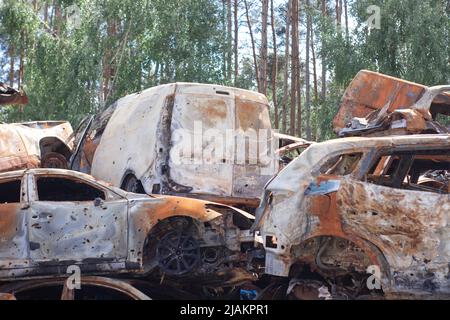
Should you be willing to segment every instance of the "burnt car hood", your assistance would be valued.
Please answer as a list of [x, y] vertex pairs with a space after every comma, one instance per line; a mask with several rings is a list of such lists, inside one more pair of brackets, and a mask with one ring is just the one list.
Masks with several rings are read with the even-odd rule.
[[362, 69], [355, 77], [345, 92], [338, 111], [333, 121], [334, 130], [340, 137], [353, 136], [377, 136], [411, 134], [438, 133], [450, 133], [450, 128], [439, 122], [450, 115], [450, 85], [430, 87]]

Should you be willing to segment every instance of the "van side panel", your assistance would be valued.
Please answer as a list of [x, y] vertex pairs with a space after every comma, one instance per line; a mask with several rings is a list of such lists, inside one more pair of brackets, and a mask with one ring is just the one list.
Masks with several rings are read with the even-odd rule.
[[167, 96], [173, 95], [175, 88], [175, 84], [171, 84], [148, 89], [140, 93], [127, 96], [119, 100], [117, 108], [106, 127], [99, 145], [94, 156], [91, 173], [95, 177], [109, 182], [120, 187], [124, 176], [127, 172], [133, 172], [142, 182], [147, 193], [151, 192], [152, 185], [157, 178], [154, 171], [156, 154], [155, 145], [158, 138], [156, 134], [161, 115], [161, 111]]
[[229, 88], [218, 86], [204, 86], [184, 84], [177, 87], [173, 111], [171, 127], [172, 137], [172, 149], [169, 163], [171, 180], [181, 185], [192, 187], [192, 193], [211, 194], [221, 196], [231, 196], [232, 192], [233, 166], [233, 139], [226, 139], [227, 130], [233, 134], [234, 128], [235, 110], [234, 91]]

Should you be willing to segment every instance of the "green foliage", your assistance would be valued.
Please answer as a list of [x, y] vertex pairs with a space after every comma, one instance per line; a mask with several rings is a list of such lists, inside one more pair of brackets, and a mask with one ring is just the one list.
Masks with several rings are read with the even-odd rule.
[[[228, 48], [226, 26], [226, 7], [222, 0], [60, 0], [54, 2], [61, 8], [61, 17], [59, 21], [50, 0], [47, 21], [43, 20], [43, 0], [37, 0], [39, 12], [34, 9], [29, 0], [4, 0], [0, 10], [0, 80], [9, 83], [10, 49], [13, 49], [16, 84], [18, 75], [20, 53], [23, 52], [24, 76], [22, 84], [30, 99], [30, 103], [22, 111], [16, 107], [1, 109], [0, 119], [8, 122], [17, 121], [55, 119], [68, 119], [74, 126], [87, 114], [95, 113], [120, 97], [156, 85], [177, 81], [212, 83], [234, 85], [234, 79], [226, 79], [224, 72]], [[311, 2], [319, 7], [306, 9], [302, 5], [300, 29], [302, 33], [300, 46], [304, 52], [305, 14], [311, 14], [313, 23], [314, 43], [317, 55], [317, 76], [320, 88], [322, 62], [327, 66], [327, 98], [312, 99], [312, 118], [313, 136], [319, 141], [335, 137], [331, 123], [346, 87], [360, 69], [369, 69], [428, 85], [433, 85], [450, 83], [450, 8], [447, 0], [351, 0], [350, 8], [351, 29], [347, 38], [344, 27], [337, 29], [334, 10], [334, 2], [328, 1], [328, 16], [322, 16], [319, 2]], [[268, 96], [272, 102], [276, 97], [281, 111], [283, 100], [287, 102], [289, 123], [289, 96], [283, 99], [285, 19], [287, 0], [276, 7], [278, 62], [278, 89], [274, 98], [269, 80]], [[236, 86], [255, 91], [256, 80], [251, 47], [242, 32], [246, 31], [246, 23], [240, 21], [240, 66]], [[381, 8], [381, 29], [368, 31], [366, 24], [370, 14], [366, 10], [372, 4]], [[258, 43], [260, 28], [260, 9], [255, 1], [250, 12], [254, 26], [253, 30]], [[80, 26], [71, 25], [68, 7], [75, 4], [80, 8]], [[104, 74], [109, 65], [112, 71], [109, 87], [105, 89]], [[300, 75], [304, 87], [305, 62], [302, 54]], [[269, 47], [269, 75], [270, 77], [274, 58]]]
[[[61, 20], [56, 19], [53, 8], [49, 8], [49, 21], [44, 24], [42, 11], [35, 12], [29, 1], [6, 0], [0, 11], [0, 51], [3, 74], [0, 79], [7, 82], [9, 66], [9, 49], [12, 44], [15, 48], [15, 67], [17, 76], [19, 51], [24, 49], [24, 88], [31, 101], [22, 111], [17, 108], [3, 109], [2, 116], [7, 121], [66, 119], [76, 125], [86, 114], [94, 113], [120, 97], [162, 83], [182, 81], [223, 83], [222, 62], [225, 45], [221, 22], [221, 0], [188, 0], [184, 1], [170, 0], [100, 0], [56, 1], [61, 9]], [[105, 64], [109, 64], [114, 69], [106, 101], [103, 102]], [[75, 26], [71, 22], [68, 7], [75, 3], [80, 10], [80, 24]], [[44, 2], [37, 0], [42, 10]], [[107, 28], [114, 25], [114, 32]]]

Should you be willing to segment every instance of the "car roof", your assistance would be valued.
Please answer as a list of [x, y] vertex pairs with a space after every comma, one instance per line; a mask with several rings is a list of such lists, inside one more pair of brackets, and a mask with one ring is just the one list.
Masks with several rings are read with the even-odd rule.
[[97, 179], [87, 174], [71, 170], [62, 169], [44, 168], [35, 168], [33, 169], [27, 169], [0, 173], [0, 179], [12, 177], [22, 176], [26, 173], [29, 173], [37, 175], [56, 175], [76, 177], [82, 179], [92, 181], [111, 188], [111, 185], [107, 183]]
[[351, 148], [360, 149], [371, 148], [377, 146], [381, 147], [390, 146], [424, 145], [425, 146], [429, 145], [444, 146], [450, 146], [450, 134], [421, 134], [419, 135], [402, 135], [396, 136], [374, 137], [352, 137], [336, 139], [323, 142], [312, 145], [310, 148], [321, 148], [325, 147], [329, 148], [344, 149]]
[[318, 160], [341, 153], [360, 152], [364, 152], [370, 149], [389, 147], [425, 146], [441, 148], [450, 148], [450, 134], [429, 134], [427, 135], [409, 135], [397, 136], [375, 137], [353, 137], [336, 139], [314, 144], [308, 148], [298, 157], [287, 166], [284, 170], [285, 170], [289, 167], [294, 168], [298, 166], [314, 165]]

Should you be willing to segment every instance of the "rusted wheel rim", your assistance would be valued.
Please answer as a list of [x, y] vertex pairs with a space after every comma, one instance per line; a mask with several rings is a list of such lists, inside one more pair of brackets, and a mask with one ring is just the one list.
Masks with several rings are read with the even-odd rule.
[[177, 230], [168, 233], [162, 237], [157, 247], [157, 256], [159, 265], [162, 271], [170, 275], [182, 275], [193, 271], [199, 263], [201, 257], [199, 243], [189, 234], [181, 230]]

